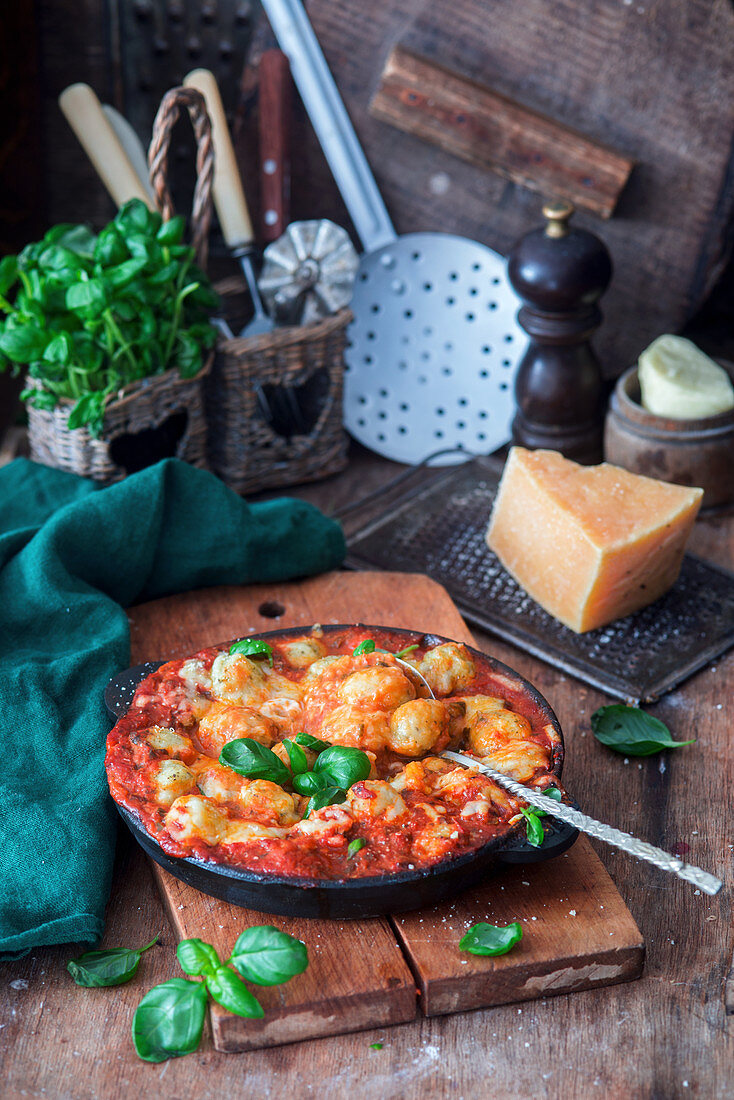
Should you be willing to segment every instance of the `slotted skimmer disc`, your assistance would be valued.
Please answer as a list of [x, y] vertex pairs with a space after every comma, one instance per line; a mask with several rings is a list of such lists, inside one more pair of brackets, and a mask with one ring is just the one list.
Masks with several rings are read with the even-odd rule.
[[[508, 441], [514, 408], [513, 384], [516, 367], [528, 341], [515, 319], [519, 302], [507, 280], [504, 258], [477, 242], [448, 234], [419, 233], [406, 235], [362, 258], [351, 304], [355, 319], [350, 327], [345, 386], [345, 425], [362, 444], [395, 461], [414, 464], [437, 449], [454, 447], [487, 454]], [[436, 464], [462, 462], [460, 454], [442, 457]]]

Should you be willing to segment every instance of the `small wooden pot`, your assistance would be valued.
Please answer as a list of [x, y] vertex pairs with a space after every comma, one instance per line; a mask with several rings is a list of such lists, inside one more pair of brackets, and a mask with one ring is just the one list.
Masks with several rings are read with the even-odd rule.
[[[617, 381], [606, 419], [604, 443], [605, 460], [633, 472], [679, 484], [704, 488], [703, 506], [708, 508], [730, 504], [734, 499], [734, 409], [713, 416], [690, 420], [684, 420], [661, 417], [648, 412], [641, 403], [637, 366], [627, 370]], [[734, 365], [722, 362], [722, 366], [734, 377]]]

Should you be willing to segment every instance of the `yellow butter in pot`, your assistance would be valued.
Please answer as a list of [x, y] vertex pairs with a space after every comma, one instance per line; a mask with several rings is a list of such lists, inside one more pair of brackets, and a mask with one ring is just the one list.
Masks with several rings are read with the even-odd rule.
[[643, 407], [655, 415], [684, 420], [690, 420], [716, 415], [734, 408], [734, 387], [726, 371], [701, 351], [690, 340], [672, 335], [663, 335], [654, 341], [638, 358], [638, 375]]

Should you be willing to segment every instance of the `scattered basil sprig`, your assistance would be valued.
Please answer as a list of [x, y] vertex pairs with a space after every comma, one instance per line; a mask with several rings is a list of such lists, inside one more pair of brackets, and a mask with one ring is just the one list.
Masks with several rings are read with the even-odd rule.
[[367, 842], [364, 838], [360, 838], [358, 837], [349, 842], [347, 850], [347, 858], [349, 859], [353, 858], [356, 854], [366, 846]]
[[273, 751], [251, 738], [237, 738], [225, 744], [219, 756], [219, 762], [241, 775], [254, 779], [263, 779], [282, 785], [290, 781], [292, 777], [288, 768]]
[[143, 953], [150, 949], [157, 941], [160, 936], [156, 935], [150, 942], [140, 949], [119, 948], [87, 952], [67, 963], [67, 969], [78, 986], [89, 988], [110, 987], [124, 984], [135, 976]]
[[518, 921], [504, 927], [496, 926], [486, 923], [479, 923], [470, 928], [460, 941], [459, 949], [476, 955], [497, 956], [507, 953], [522, 939], [522, 929]]
[[591, 718], [592, 731], [597, 740], [614, 751], [627, 756], [649, 756], [666, 749], [678, 748], [694, 743], [695, 739], [679, 742], [672, 739], [668, 728], [663, 722], [638, 708], [620, 704], [615, 704], [601, 707], [595, 711]]
[[305, 971], [308, 965], [307, 947], [303, 942], [271, 926], [260, 926], [245, 930], [239, 937], [228, 960], [223, 963], [212, 946], [198, 939], [183, 940], [177, 947], [177, 956], [184, 972], [202, 981], [176, 978], [154, 987], [143, 998], [135, 1013], [132, 1028], [133, 1041], [137, 1053], [144, 1061], [159, 1062], [190, 1053], [197, 1049], [201, 1038], [207, 1003], [207, 994], [228, 1011], [245, 1018], [262, 1018], [264, 1010], [243, 979], [262, 986], [280, 984]]
[[310, 796], [330, 785], [329, 779], [325, 776], [312, 771], [308, 771], [304, 773], [298, 774], [293, 777], [292, 784], [295, 790], [300, 794], [304, 796]]
[[261, 658], [265, 657], [272, 668], [273, 662], [273, 649], [269, 644], [259, 639], [244, 638], [237, 641], [231, 645], [229, 651], [230, 655], [237, 653], [250, 657]]
[[293, 775], [295, 777], [308, 771], [308, 759], [302, 747], [294, 741], [289, 739], [283, 739], [282, 743], [286, 750], [289, 760], [290, 768]]
[[299, 732], [294, 739], [296, 743], [318, 754], [331, 746], [328, 743], [320, 740], [304, 732]]
[[371, 639], [365, 639], [354, 648], [352, 656], [357, 656], [374, 652], [376, 648], [376, 643]]
[[9, 365], [15, 375], [23, 365], [36, 385], [24, 389], [20, 397], [35, 408], [51, 410], [64, 398], [74, 403], [67, 422], [70, 429], [86, 424], [93, 435], [101, 435], [106, 400], [127, 384], [175, 367], [183, 378], [193, 378], [202, 368], [206, 350], [214, 346], [216, 335], [207, 318], [219, 302], [206, 275], [194, 263], [194, 249], [183, 243], [185, 220], [177, 216], [165, 223], [141, 201], [135, 198], [124, 204], [113, 220], [97, 235], [83, 225], [60, 224], [48, 231], [41, 241], [27, 245], [18, 256], [6, 256], [0, 263], [0, 345], [0, 372]]

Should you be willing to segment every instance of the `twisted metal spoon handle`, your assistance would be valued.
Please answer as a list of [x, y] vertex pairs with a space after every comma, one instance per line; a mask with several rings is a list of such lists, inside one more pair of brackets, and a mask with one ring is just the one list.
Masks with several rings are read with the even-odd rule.
[[662, 870], [674, 873], [680, 878], [693, 884], [709, 895], [716, 895], [724, 884], [713, 875], [678, 858], [653, 845], [638, 839], [618, 829], [598, 821], [583, 813], [521, 784], [490, 766], [461, 753], [445, 750], [440, 755], [465, 766], [470, 767], [489, 776], [515, 796], [589, 835], [619, 848], [638, 858], [652, 864]]

